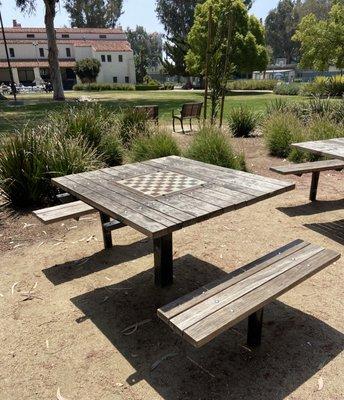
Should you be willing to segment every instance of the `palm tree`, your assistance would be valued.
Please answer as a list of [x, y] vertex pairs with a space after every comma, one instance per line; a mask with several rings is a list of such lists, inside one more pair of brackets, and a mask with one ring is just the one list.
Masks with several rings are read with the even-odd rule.
[[[53, 84], [53, 100], [65, 100], [60, 69], [59, 67], [58, 52], [55, 29], [54, 25], [54, 21], [56, 13], [56, 4], [59, 0], [43, 0], [45, 5], [45, 22], [48, 44], [48, 59], [50, 71], [52, 86]], [[37, 7], [36, 0], [16, 0], [17, 7], [19, 7], [22, 11], [33, 12]]]

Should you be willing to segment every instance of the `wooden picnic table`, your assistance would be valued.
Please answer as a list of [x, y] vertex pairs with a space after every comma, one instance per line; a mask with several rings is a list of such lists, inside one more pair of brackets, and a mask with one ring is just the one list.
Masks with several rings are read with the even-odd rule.
[[336, 138], [334, 139], [324, 140], [296, 143], [292, 144], [292, 146], [301, 150], [308, 151], [312, 153], [330, 157], [342, 160], [344, 160], [344, 138]]
[[172, 232], [233, 210], [238, 209], [293, 189], [295, 185], [291, 183], [208, 164], [176, 156], [170, 156], [138, 163], [125, 165], [61, 177], [53, 179], [54, 184], [98, 210], [103, 220], [111, 217], [137, 230], [153, 239], [155, 272], [155, 283], [159, 286], [165, 286], [173, 283], [173, 265]]

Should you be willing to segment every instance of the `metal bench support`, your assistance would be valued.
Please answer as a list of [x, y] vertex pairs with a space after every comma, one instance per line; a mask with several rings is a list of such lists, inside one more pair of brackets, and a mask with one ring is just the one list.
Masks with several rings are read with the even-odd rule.
[[105, 250], [106, 249], [112, 248], [113, 245], [112, 242], [111, 230], [106, 229], [106, 228], [104, 225], [110, 222], [110, 217], [107, 215], [103, 213], [100, 213], [100, 217], [102, 228], [103, 238]]
[[320, 173], [319, 171], [316, 171], [312, 173], [311, 187], [310, 192], [310, 200], [313, 201], [311, 202], [316, 201], [317, 191], [319, 179]]
[[172, 237], [172, 233], [168, 234], [158, 238], [153, 239], [154, 254], [155, 274], [155, 283], [157, 286], [164, 287], [171, 285], [173, 282], [173, 252]]
[[262, 333], [263, 315], [263, 308], [248, 316], [248, 321], [247, 342], [248, 346], [253, 348], [256, 347], [260, 346], [261, 342]]

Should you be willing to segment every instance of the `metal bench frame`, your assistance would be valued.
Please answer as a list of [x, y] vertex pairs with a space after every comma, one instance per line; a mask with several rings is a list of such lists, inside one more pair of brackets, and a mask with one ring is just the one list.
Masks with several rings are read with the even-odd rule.
[[184, 125], [183, 123], [184, 119], [190, 120], [189, 121], [190, 127], [190, 131], [192, 131], [192, 119], [197, 119], [199, 124], [200, 120], [201, 112], [203, 104], [202, 102], [197, 102], [199, 103], [186, 103], [182, 105], [182, 108], [180, 112], [180, 115], [175, 115], [173, 109], [172, 114], [173, 132], [176, 132], [175, 127], [175, 119], [179, 120], [181, 125], [182, 131], [185, 135]]

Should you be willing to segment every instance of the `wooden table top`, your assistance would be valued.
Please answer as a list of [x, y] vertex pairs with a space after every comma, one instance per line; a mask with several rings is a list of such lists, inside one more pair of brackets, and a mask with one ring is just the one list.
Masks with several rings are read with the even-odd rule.
[[140, 163], [130, 164], [83, 173], [70, 175], [53, 179], [54, 184], [98, 210], [151, 237], [160, 237], [182, 228], [265, 199], [294, 189], [295, 185], [291, 183], [248, 173], [225, 168], [175, 156], [169, 156]]
[[292, 144], [293, 147], [313, 153], [332, 157], [330, 158], [334, 158], [344, 160], [344, 138], [336, 138], [334, 139], [304, 142]]

